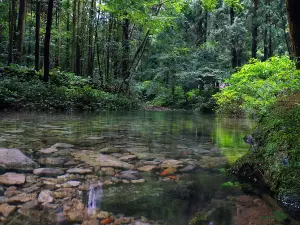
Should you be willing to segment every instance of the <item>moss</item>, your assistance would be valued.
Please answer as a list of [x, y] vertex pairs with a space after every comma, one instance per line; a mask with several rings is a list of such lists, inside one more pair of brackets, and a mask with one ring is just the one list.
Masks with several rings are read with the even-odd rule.
[[[259, 181], [267, 185], [277, 198], [283, 202], [287, 202], [288, 198], [290, 202], [289, 208], [292, 204], [297, 206], [296, 202], [299, 200], [296, 197], [300, 191], [300, 112], [300, 92], [289, 96], [280, 98], [269, 111], [259, 122], [258, 127], [254, 133], [255, 144], [250, 152], [235, 163], [231, 169], [232, 173], [242, 178], [252, 182], [255, 181]], [[293, 214], [300, 217], [300, 209], [293, 208]]]

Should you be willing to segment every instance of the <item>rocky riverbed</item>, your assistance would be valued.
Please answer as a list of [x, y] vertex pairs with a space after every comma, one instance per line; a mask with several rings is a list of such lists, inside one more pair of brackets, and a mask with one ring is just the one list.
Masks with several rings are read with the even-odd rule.
[[[0, 182], [0, 224], [9, 225], [37, 225], [114, 224], [145, 225], [149, 224], [184, 225], [192, 223], [196, 217], [197, 225], [218, 224], [223, 220], [223, 224], [239, 224], [231, 221], [257, 221], [252, 224], [258, 224], [259, 217], [263, 215], [258, 198], [246, 198], [250, 203], [239, 205], [244, 194], [239, 186], [227, 187], [221, 185], [232, 179], [221, 173], [237, 152], [241, 154], [242, 145], [238, 143], [239, 148], [232, 150], [228, 144], [225, 149], [219, 148], [212, 136], [211, 119], [203, 120], [200, 125], [184, 119], [182, 114], [178, 117], [155, 118], [158, 112], [152, 113], [147, 112], [141, 121], [132, 116], [110, 117], [95, 117], [84, 119], [80, 117], [43, 116], [39, 117], [16, 116], [0, 121]], [[236, 135], [236, 131], [226, 137], [218, 127], [217, 141], [227, 140], [229, 136]], [[270, 216], [271, 208], [266, 214]], [[269, 224], [264, 222], [259, 225]], [[199, 212], [202, 216], [198, 217]]]

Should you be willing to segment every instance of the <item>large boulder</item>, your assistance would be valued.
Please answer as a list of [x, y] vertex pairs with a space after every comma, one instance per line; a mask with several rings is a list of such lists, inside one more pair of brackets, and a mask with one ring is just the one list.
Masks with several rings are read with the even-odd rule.
[[34, 169], [39, 167], [40, 166], [36, 163], [30, 158], [23, 154], [20, 150], [16, 149], [12, 149], [0, 148], [0, 169], [11, 170], [19, 170], [30, 171]]

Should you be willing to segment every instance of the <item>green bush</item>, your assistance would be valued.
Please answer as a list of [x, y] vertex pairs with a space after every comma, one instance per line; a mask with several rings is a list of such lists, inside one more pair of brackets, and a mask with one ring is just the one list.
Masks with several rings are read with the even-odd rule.
[[295, 64], [286, 56], [282, 57], [273, 57], [264, 62], [253, 60], [248, 64], [242, 67], [240, 71], [232, 75], [232, 77], [225, 82], [231, 85], [225, 88], [221, 92], [214, 95], [218, 106], [217, 113], [240, 116], [245, 115], [249, 116], [262, 115], [268, 111], [270, 105], [272, 105], [276, 100], [278, 96], [286, 95], [300, 90], [300, 72], [295, 70]]
[[7, 109], [19, 110], [19, 109], [42, 110], [73, 110], [112, 110], [136, 108], [138, 105], [137, 100], [133, 97], [112, 93], [105, 92], [95, 88], [88, 83], [87, 79], [75, 75], [71, 73], [66, 73], [58, 71], [51, 71], [50, 78], [50, 82], [46, 84], [42, 81], [42, 75], [26, 68], [13, 65], [9, 67], [0, 68], [0, 110]]

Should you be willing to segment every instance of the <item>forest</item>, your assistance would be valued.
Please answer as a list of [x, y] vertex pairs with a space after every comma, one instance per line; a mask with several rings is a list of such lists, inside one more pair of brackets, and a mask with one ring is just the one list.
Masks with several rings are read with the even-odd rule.
[[160, 225], [298, 225], [300, 220], [300, 25], [300, 0], [293, 0], [0, 0], [0, 224], [15, 225], [47, 225], [68, 224], [97, 225], [101, 224]]
[[[222, 109], [228, 103], [224, 98], [212, 97], [223, 86], [233, 81], [226, 81], [235, 73], [240, 74], [244, 65], [258, 63], [263, 67], [268, 65], [268, 59], [272, 58], [284, 64], [290, 64], [286, 57], [299, 56], [299, 51], [291, 44], [297, 41], [299, 35], [295, 25], [297, 18], [292, 20], [291, 26], [294, 37], [289, 36], [289, 29], [287, 11], [284, 0], [243, 0], [155, 1], [81, 0], [35, 1], [31, 0], [0, 1], [1, 12], [0, 55], [1, 70], [0, 95], [1, 110], [14, 109], [66, 110], [71, 109], [82, 110], [127, 109], [149, 106], [190, 109], [210, 113], [216, 106], [217, 101], [223, 112], [231, 109]], [[267, 82], [271, 89], [276, 89], [278, 82]], [[284, 65], [284, 70], [288, 70], [293, 68]], [[244, 82], [251, 82], [250, 78], [245, 78]], [[290, 13], [293, 19], [293, 6]]]

